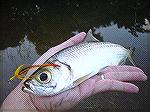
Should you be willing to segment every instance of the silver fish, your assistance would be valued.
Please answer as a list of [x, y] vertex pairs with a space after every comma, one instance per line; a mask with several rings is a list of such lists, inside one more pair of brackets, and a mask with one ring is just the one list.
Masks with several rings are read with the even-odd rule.
[[108, 66], [115, 65], [119, 65], [124, 64], [127, 58], [134, 64], [132, 59], [131, 56], [131, 50], [127, 49], [120, 45], [112, 43], [106, 42], [100, 42], [92, 35], [92, 31], [90, 30], [89, 30], [85, 39], [85, 41], [73, 46], [64, 49], [58, 52], [49, 58], [45, 63], [46, 64], [50, 64], [50, 63], [58, 65], [59, 66], [53, 66], [41, 67], [36, 70], [31, 76], [33, 75], [34, 77], [25, 81], [22, 89], [24, 92], [31, 93], [41, 96], [49, 96], [57, 94], [72, 88], [78, 85], [84, 81], [98, 73], [100, 70]]

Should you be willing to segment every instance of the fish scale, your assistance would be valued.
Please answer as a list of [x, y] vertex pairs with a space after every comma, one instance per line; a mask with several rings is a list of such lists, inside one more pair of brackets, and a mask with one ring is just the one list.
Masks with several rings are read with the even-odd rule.
[[63, 50], [62, 51], [57, 53], [58, 54], [53, 55], [53, 58], [60, 60], [58, 61], [65, 60], [66, 60], [66, 64], [67, 63], [67, 59], [71, 59], [74, 60], [80, 57], [81, 56], [85, 55], [86, 53], [90, 53], [91, 51], [95, 51], [95, 53], [99, 53], [106, 48], [106, 49], [110, 50], [108, 49], [111, 48], [115, 51], [119, 52], [119, 50], [125, 51], [125, 48], [117, 44], [114, 44], [106, 42], [107, 43], [103, 42], [98, 42], [94, 43], [94, 42], [92, 43], [82, 43], [76, 46], [71, 47]]
[[66, 49], [63, 50], [63, 53], [62, 51], [57, 53], [58, 54], [53, 55], [56, 57], [63, 55], [63, 56], [74, 55], [77, 53], [83, 53], [87, 51], [96, 49], [99, 48], [97, 49], [103, 48], [112, 47], [116, 48], [117, 47], [123, 47], [119, 45], [106, 42], [95, 42], [97, 43], [94, 42], [92, 43], [82, 43], [76, 46], [70, 47]]
[[[78, 79], [78, 78], [87, 75], [85, 74], [90, 74], [91, 72], [94, 74], [98, 72], [99, 70], [108, 65], [118, 65], [120, 61], [116, 61], [115, 59], [117, 59], [117, 60], [121, 58], [126, 59], [127, 57], [127, 53], [125, 48], [117, 44], [110, 43], [106, 42], [93, 42], [91, 43], [82, 43], [76, 46], [71, 47], [61, 51], [62, 52], [58, 52], [56, 55], [52, 56], [59, 61], [64, 63], [70, 66], [73, 72], [74, 76], [74, 80]], [[107, 62], [103, 59], [105, 58], [107, 61]], [[112, 58], [114, 58], [114, 62], [113, 60]], [[107, 60], [111, 60], [110, 62]], [[90, 69], [93, 68], [93, 70]], [[111, 53], [113, 54], [110, 54]]]

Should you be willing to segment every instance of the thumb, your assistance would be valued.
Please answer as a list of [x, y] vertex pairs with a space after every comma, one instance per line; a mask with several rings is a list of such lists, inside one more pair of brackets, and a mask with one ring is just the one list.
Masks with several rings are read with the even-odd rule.
[[[75, 44], [77, 44], [83, 41], [85, 37], [86, 33], [84, 32], [82, 32], [72, 37], [66, 41], [61, 44], [51, 48], [46, 52], [37, 60], [35, 61], [33, 65], [42, 64], [49, 58], [57, 52], [67, 47], [71, 46]], [[37, 70], [35, 69], [39, 69], [37, 68], [33, 69], [32, 69], [27, 72], [27, 76], [29, 76]]]

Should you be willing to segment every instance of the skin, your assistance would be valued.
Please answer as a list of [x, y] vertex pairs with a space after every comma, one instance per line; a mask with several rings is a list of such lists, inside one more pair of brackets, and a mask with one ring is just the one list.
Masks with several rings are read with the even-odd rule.
[[[54, 96], [49, 96], [45, 97], [41, 96], [37, 96], [25, 93], [21, 90], [23, 82], [23, 81], [10, 93], [4, 101], [0, 109], [4, 112], [12, 111], [19, 112], [31, 112], [29, 111], [36, 112], [38, 111], [43, 112], [41, 111], [47, 112], [45, 111], [54, 112], [65, 111], [72, 108], [74, 106], [82, 100], [88, 97], [100, 92], [113, 91], [118, 91], [130, 93], [137, 93], [139, 92], [139, 88], [135, 85], [127, 81], [143, 81], [147, 80], [147, 77], [142, 70], [136, 67], [130, 66], [124, 65], [126, 66], [113, 66], [107, 67], [100, 72], [99, 74], [103, 74], [105, 78], [106, 79], [102, 80], [101, 79], [100, 75], [96, 75], [93, 77], [85, 81], [78, 86], [74, 88]], [[48, 57], [54, 54], [60, 50], [69, 46], [71, 46], [80, 42], [83, 41], [84, 38], [86, 34], [82, 32], [77, 35], [73, 37], [61, 44], [50, 49], [39, 58], [34, 64], [38, 64], [42, 63], [48, 59], [45, 57]]]

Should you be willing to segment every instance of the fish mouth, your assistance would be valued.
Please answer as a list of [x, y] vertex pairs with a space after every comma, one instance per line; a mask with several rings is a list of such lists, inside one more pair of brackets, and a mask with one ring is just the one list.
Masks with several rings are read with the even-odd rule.
[[23, 88], [22, 86], [22, 91], [28, 93], [32, 93], [33, 94], [34, 93], [30, 86], [29, 82], [27, 81], [25, 81], [24, 84]]

